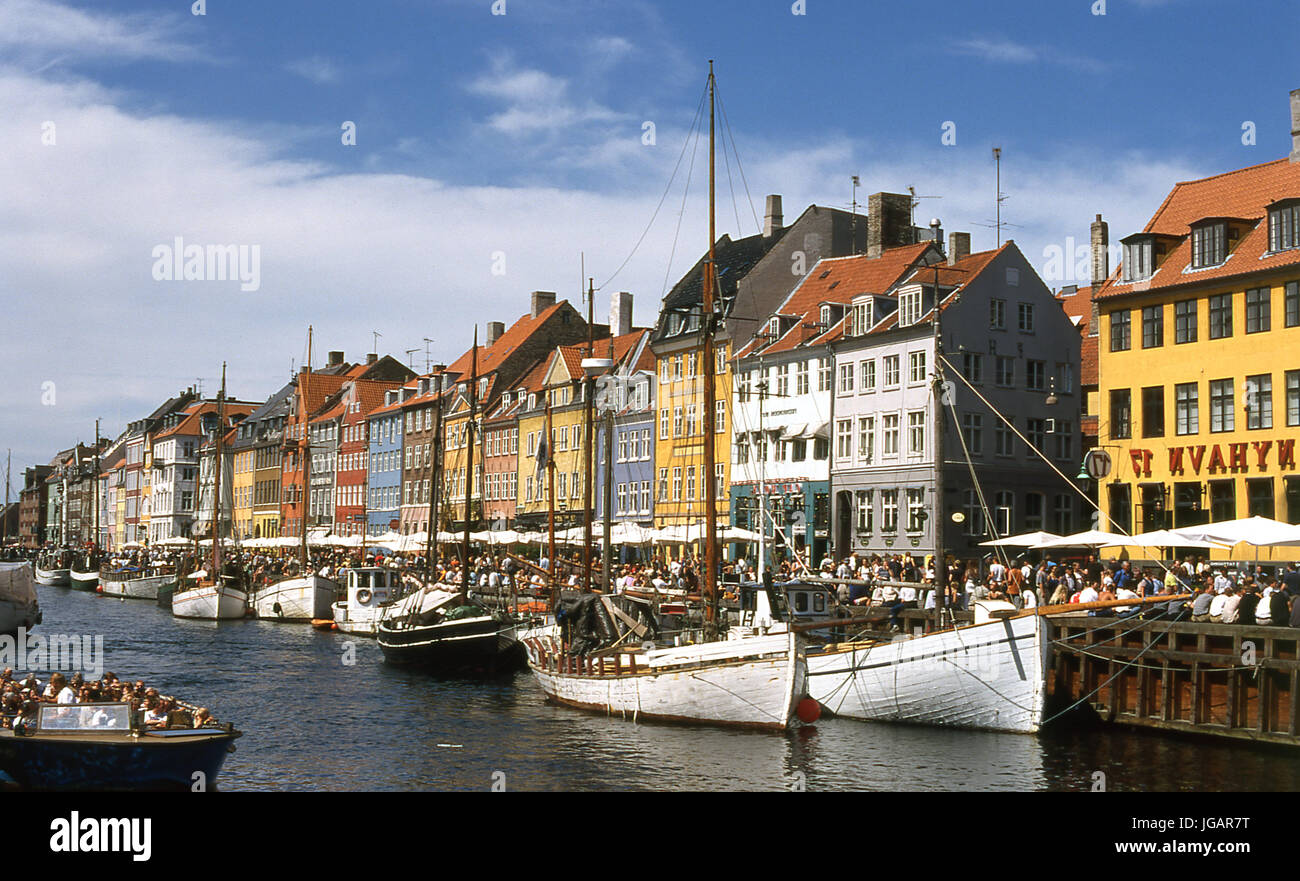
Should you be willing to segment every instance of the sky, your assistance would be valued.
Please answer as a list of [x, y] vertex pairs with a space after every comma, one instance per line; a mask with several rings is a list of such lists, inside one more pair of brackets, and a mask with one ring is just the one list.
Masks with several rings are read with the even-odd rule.
[[[550, 290], [579, 304], [584, 276], [595, 279], [597, 320], [605, 320], [612, 292], [632, 291], [637, 325], [653, 325], [662, 295], [707, 247], [706, 145], [690, 135], [714, 59], [725, 148], [718, 158], [718, 232], [738, 236], [759, 231], [766, 193], [781, 193], [788, 223], [810, 204], [841, 208], [874, 192], [917, 192], [917, 224], [971, 232], [975, 251], [996, 246], [994, 146], [1002, 149], [1003, 228], [1053, 288], [1087, 280], [1052, 256], [1085, 243], [1097, 212], [1109, 222], [1112, 242], [1142, 228], [1174, 183], [1280, 158], [1290, 151], [1288, 92], [1300, 86], [1300, 3], [1196, 0], [931, 0], [922, 4], [858, 0], [273, 0], [0, 0], [0, 305], [7, 320], [0, 356], [0, 446], [12, 450], [15, 472], [93, 435], [95, 418], [109, 438], [190, 384], [215, 394], [224, 361], [233, 398], [264, 401], [306, 360], [308, 324], [314, 327], [314, 363], [336, 349], [355, 362], [374, 349], [415, 365], [452, 361], [488, 321], [511, 323], [527, 311], [531, 290]], [[241, 277], [170, 278], [178, 238], [183, 246], [226, 247], [243, 260]]]

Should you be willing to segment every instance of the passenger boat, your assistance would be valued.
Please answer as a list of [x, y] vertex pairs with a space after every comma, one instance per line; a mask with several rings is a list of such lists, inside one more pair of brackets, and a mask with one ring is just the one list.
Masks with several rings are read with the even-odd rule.
[[0, 634], [16, 634], [19, 628], [30, 629], [42, 621], [33, 581], [33, 570], [28, 562], [0, 562]]
[[21, 722], [13, 730], [0, 728], [0, 769], [23, 787], [58, 790], [192, 790], [197, 779], [204, 780], [204, 787], [211, 790], [240, 732], [228, 724], [222, 727], [147, 729], [140, 724], [141, 713], [132, 713], [129, 703], [101, 703], [77, 705], [39, 704], [30, 728]]
[[523, 666], [524, 654], [518, 635], [517, 622], [507, 612], [490, 609], [456, 589], [439, 585], [421, 588], [389, 607], [377, 626], [376, 637], [386, 662], [396, 665], [417, 666], [440, 672], [455, 672], [467, 670], [504, 670]]
[[378, 567], [349, 569], [346, 576], [345, 597], [332, 606], [332, 618], [337, 630], [350, 634], [374, 637], [378, 631], [379, 622], [389, 604], [396, 600], [401, 590], [400, 574], [392, 570]]
[[70, 586], [76, 590], [94, 592], [99, 584], [99, 565], [98, 554], [92, 550], [79, 555], [70, 568]]
[[339, 590], [338, 583], [315, 573], [306, 576], [285, 579], [253, 591], [249, 601], [258, 618], [283, 621], [306, 621], [331, 618]]
[[70, 561], [68, 552], [46, 552], [39, 555], [34, 567], [35, 579], [37, 583], [43, 586], [70, 586]]
[[154, 568], [127, 567], [114, 570], [100, 570], [100, 593], [108, 597], [156, 600], [164, 587], [175, 584], [177, 577], [175, 572]]

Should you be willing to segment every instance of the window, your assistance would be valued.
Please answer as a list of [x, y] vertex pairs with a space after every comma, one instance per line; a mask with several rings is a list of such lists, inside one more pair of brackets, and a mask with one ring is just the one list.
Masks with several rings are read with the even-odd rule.
[[896, 533], [898, 522], [898, 490], [882, 490], [882, 531], [888, 533]]
[[1248, 429], [1269, 429], [1273, 428], [1271, 373], [1245, 377], [1245, 401]]
[[722, 400], [715, 401], [714, 427], [713, 427], [714, 433], [724, 433], [726, 428], [726, 402]]
[[790, 363], [780, 364], [777, 370], [777, 395], [781, 397], [789, 397], [789, 383]]
[[856, 491], [856, 526], [858, 532], [871, 532], [873, 527], [872, 522], [873, 507], [872, 502], [873, 490]]
[[899, 386], [900, 382], [900, 355], [890, 355], [883, 358], [883, 388], [895, 388]]
[[1292, 327], [1300, 325], [1300, 282], [1294, 281], [1286, 284], [1284, 289], [1285, 327]]
[[818, 391], [830, 391], [832, 382], [832, 370], [830, 357], [823, 357], [818, 359]]
[[687, 404], [685, 410], [685, 436], [690, 437], [697, 434], [696, 405], [692, 404]]
[[995, 381], [998, 386], [1003, 387], [1013, 387], [1015, 383], [1015, 358], [1010, 356], [996, 356], [995, 365]]
[[1175, 344], [1197, 342], [1197, 300], [1186, 300], [1175, 302]]
[[682, 495], [682, 469], [679, 465], [673, 468], [672, 501], [681, 501]]
[[1123, 270], [1123, 281], [1127, 282], [1140, 281], [1149, 278], [1153, 272], [1153, 260], [1154, 242], [1149, 237], [1124, 243]]
[[1142, 437], [1163, 437], [1165, 432], [1164, 423], [1164, 409], [1163, 386], [1143, 387], [1142, 392]]
[[1131, 310], [1118, 310], [1110, 314], [1110, 348], [1112, 352], [1129, 350], [1131, 346]]
[[[669, 437], [670, 425], [670, 411], [666, 408], [660, 410], [660, 424], [659, 439], [666, 439]], [[532, 447], [531, 440], [532, 436], [530, 433], [529, 455], [532, 455]]]
[[791, 456], [790, 454], [791, 461], [800, 462], [806, 461], [807, 457], [807, 441], [804, 439], [793, 439], [790, 444]]
[[859, 367], [862, 379], [861, 390], [865, 393], [874, 392], [876, 389], [876, 361], [873, 359], [861, 361]]
[[1199, 433], [1199, 392], [1197, 383], [1185, 383], [1175, 385], [1176, 420], [1176, 435], [1191, 435]]
[[797, 364], [796, 371], [796, 394], [801, 395], [806, 395], [809, 391], [809, 365], [807, 361], [802, 361]]
[[874, 458], [875, 438], [875, 416], [868, 416], [858, 418], [858, 459], [861, 464], [870, 464]]
[[1246, 307], [1246, 334], [1265, 332], [1271, 330], [1271, 318], [1270, 299], [1271, 289], [1267, 288], [1248, 289], [1245, 293]]
[[1009, 491], [998, 491], [994, 497], [994, 508], [993, 512], [997, 532], [1001, 535], [1009, 535], [1012, 531], [1012, 525], [1014, 521], [1014, 494]]
[[1052, 531], [1062, 535], [1072, 534], [1073, 530], [1072, 524], [1073, 514], [1073, 498], [1067, 494], [1058, 494], [1054, 496]]
[[1131, 390], [1127, 389], [1110, 390], [1110, 412], [1111, 436], [1115, 438], [1131, 438]]
[[982, 355], [978, 353], [964, 352], [962, 356], [962, 372], [966, 379], [973, 384], [978, 384], [982, 382]]
[[1293, 204], [1271, 209], [1269, 213], [1269, 251], [1280, 251], [1300, 247], [1300, 201]]
[[1209, 489], [1211, 513], [1211, 520], [1215, 522], [1236, 519], [1235, 482], [1230, 480], [1209, 481]]
[[920, 287], [902, 290], [899, 295], [898, 318], [898, 327], [911, 326], [920, 320], [922, 312], [922, 291]]
[[995, 453], [999, 456], [1014, 456], [1015, 435], [1010, 426], [1000, 420], [999, 419], [995, 429]]
[[962, 418], [963, 435], [967, 449], [971, 455], [982, 455], [982, 414], [965, 413]]
[[1026, 438], [1034, 450], [1040, 451], [1044, 451], [1046, 431], [1046, 420], [1039, 418], [1030, 418], [1026, 420]]
[[854, 389], [854, 366], [851, 362], [839, 365], [839, 377], [840, 375], [839, 390], [840, 394], [851, 394]]
[[909, 383], [915, 384], [924, 383], [926, 376], [926, 353], [923, 351], [909, 352]]
[[696, 467], [692, 465], [686, 467], [686, 494], [685, 498], [689, 500], [696, 498]]
[[1275, 512], [1273, 482], [1271, 478], [1246, 479], [1246, 485], [1248, 500], [1248, 516], [1258, 516], [1273, 519]]
[[852, 421], [848, 419], [837, 420], [837, 458], [844, 459], [850, 459], [852, 452]]
[[1057, 458], [1063, 460], [1072, 458], [1072, 446], [1073, 436], [1072, 423], [1069, 421], [1057, 421], [1056, 426], [1057, 452]]
[[899, 451], [899, 417], [896, 413], [882, 416], [883, 454], [887, 456], [897, 456]]
[[1300, 425], [1300, 370], [1287, 371], [1285, 375], [1286, 389], [1287, 425], [1292, 426]]
[[1226, 258], [1226, 247], [1227, 231], [1225, 222], [1215, 222], [1195, 227], [1192, 232], [1193, 244], [1192, 269], [1220, 265]]
[[1209, 339], [1215, 339], [1231, 337], [1233, 332], [1232, 325], [1232, 303], [1230, 294], [1222, 294], [1209, 297], [1209, 316], [1210, 322]]
[[1024, 526], [1026, 531], [1041, 531], [1044, 525], [1045, 509], [1045, 498], [1042, 493], [1030, 492], [1025, 495], [1025, 519]]
[[911, 488], [907, 490], [908, 519], [907, 532], [922, 532], [927, 518], [924, 501], [924, 489]]
[[668, 468], [660, 468], [658, 480], [659, 484], [658, 493], [658, 497], [659, 501], [668, 501]]
[[908, 413], [909, 447], [909, 453], [913, 455], [923, 455], [925, 451], [925, 411], [913, 411]]
[[1001, 330], [1006, 328], [1006, 301], [1002, 299], [990, 299], [990, 329], [997, 329]]
[[1034, 308], [1034, 304], [1022, 302], [1018, 304], [1018, 328], [1020, 332], [1029, 333], [1034, 332], [1035, 327]]
[[673, 409], [673, 437], [681, 437], [683, 428], [683, 409], [680, 405]]
[[1163, 346], [1163, 310], [1161, 306], [1152, 306], [1142, 308], [1142, 345], [1144, 349]]
[[1211, 432], [1225, 432], [1234, 430], [1233, 387], [1233, 379], [1211, 380], [1209, 384], [1211, 415]]
[[1030, 390], [1044, 390], [1046, 387], [1046, 381], [1045, 362], [1036, 360], [1026, 360], [1026, 388]]
[[965, 515], [964, 534], [968, 536], [981, 536], [985, 533], [983, 511], [977, 490], [969, 489], [964, 492], [963, 510]]

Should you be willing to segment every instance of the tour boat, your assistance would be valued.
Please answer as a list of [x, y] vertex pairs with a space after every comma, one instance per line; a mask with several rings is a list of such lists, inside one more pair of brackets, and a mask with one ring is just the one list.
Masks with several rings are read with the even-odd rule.
[[335, 581], [316, 574], [311, 574], [304, 577], [295, 577], [282, 580], [256, 590], [251, 594], [250, 603], [259, 618], [284, 621], [307, 621], [331, 617], [339, 589]]
[[347, 570], [346, 595], [332, 606], [332, 619], [337, 630], [350, 634], [375, 637], [377, 633], [379, 622], [389, 604], [396, 599], [401, 589], [400, 574], [387, 568], [368, 567]]
[[70, 566], [66, 554], [58, 554], [42, 553], [34, 565], [34, 570], [36, 583], [45, 586], [69, 586], [71, 581], [70, 576]]
[[33, 582], [33, 569], [27, 562], [1, 562], [0, 567], [0, 634], [15, 634], [21, 628], [30, 629], [41, 621], [41, 615]]
[[93, 592], [97, 589], [100, 579], [100, 575], [98, 569], [94, 569], [87, 571], [83, 571], [72, 568], [69, 573], [70, 579], [70, 585], [73, 589], [88, 592]]
[[455, 672], [465, 670], [503, 670], [522, 666], [524, 649], [518, 639], [517, 622], [506, 612], [489, 609], [473, 598], [460, 593], [458, 589], [436, 585], [421, 588], [389, 607], [377, 626], [376, 637], [386, 662], [396, 665], [418, 666], [441, 672]]
[[228, 724], [220, 727], [148, 729], [139, 724], [140, 713], [133, 714], [129, 703], [98, 703], [77, 705], [39, 704], [30, 727], [20, 722], [15, 729], [0, 729], [0, 769], [24, 788], [64, 790], [193, 790], [199, 780], [206, 790], [214, 787], [227, 755], [234, 750], [233, 741], [243, 735]]
[[191, 619], [220, 620], [242, 619], [246, 616], [248, 607], [248, 594], [234, 584], [227, 576], [220, 584], [205, 580], [192, 587], [177, 590], [172, 596], [171, 609], [174, 617]]
[[157, 600], [161, 589], [176, 582], [178, 576], [173, 572], [162, 572], [157, 569], [126, 568], [109, 571], [101, 571], [99, 592], [103, 595], [109, 597]]

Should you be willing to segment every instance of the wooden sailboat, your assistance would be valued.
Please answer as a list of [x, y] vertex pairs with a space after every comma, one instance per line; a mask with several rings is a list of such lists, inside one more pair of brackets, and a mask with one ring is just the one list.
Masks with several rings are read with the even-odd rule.
[[250, 599], [251, 608], [259, 618], [279, 621], [302, 622], [332, 618], [339, 591], [338, 583], [313, 571], [309, 557], [307, 514], [309, 509], [311, 470], [311, 454], [308, 389], [311, 379], [312, 330], [309, 326], [307, 369], [300, 375], [298, 392], [303, 411], [303, 434], [298, 447], [303, 461], [303, 513], [299, 552], [299, 573], [254, 591]]
[[226, 572], [222, 561], [221, 490], [223, 440], [226, 429], [225, 420], [225, 365], [223, 364], [221, 389], [218, 396], [214, 457], [214, 484], [212, 534], [212, 553], [208, 573], [194, 580], [193, 585], [180, 585], [172, 598], [172, 612], [175, 617], [214, 620], [239, 619], [245, 617], [248, 605], [248, 596], [238, 575]]
[[[461, 582], [457, 586], [426, 584], [390, 606], [378, 625], [377, 640], [387, 664], [418, 666], [436, 672], [455, 672], [465, 670], [495, 671], [517, 667], [522, 663], [522, 648], [518, 635], [518, 624], [508, 612], [490, 609], [470, 595], [468, 582], [470, 567], [469, 549], [474, 485], [474, 439], [478, 400], [477, 329], [471, 353], [470, 411], [467, 426], [467, 446], [465, 522], [461, 554]], [[430, 521], [430, 534], [436, 533], [437, 521]], [[435, 480], [430, 492], [437, 492], [441, 481]], [[443, 404], [439, 387], [439, 409]]]
[[[86, 591], [95, 591], [99, 583], [99, 552], [98, 548], [99, 518], [98, 486], [99, 480], [99, 421], [96, 420], [95, 427], [93, 469], [91, 481], [92, 492], [93, 530], [91, 541], [89, 545], [72, 565], [70, 573], [71, 585], [74, 589]], [[80, 472], [80, 462], [78, 468]]]
[[659, 644], [653, 639], [657, 631], [652, 608], [631, 598], [589, 594], [561, 605], [556, 616], [566, 622], [564, 636], [531, 636], [525, 641], [531, 670], [550, 699], [569, 706], [641, 719], [785, 730], [806, 689], [806, 665], [800, 636], [792, 631], [764, 634], [732, 630], [724, 640], [718, 600], [718, 558], [714, 434], [710, 425], [715, 410], [713, 333], [715, 329], [716, 257], [714, 135], [715, 79], [710, 61], [709, 257], [704, 266], [701, 340], [705, 416], [704, 461], [706, 479], [705, 602], [703, 641], [686, 645]]
[[[34, 586], [34, 570], [26, 561], [16, 560], [0, 562], [0, 634], [15, 634], [20, 627], [29, 629], [41, 621], [41, 615]], [[5, 508], [9, 508], [10, 460], [7, 454]], [[0, 534], [0, 548], [7, 544], [8, 534]], [[7, 518], [1, 528], [7, 528]]]

